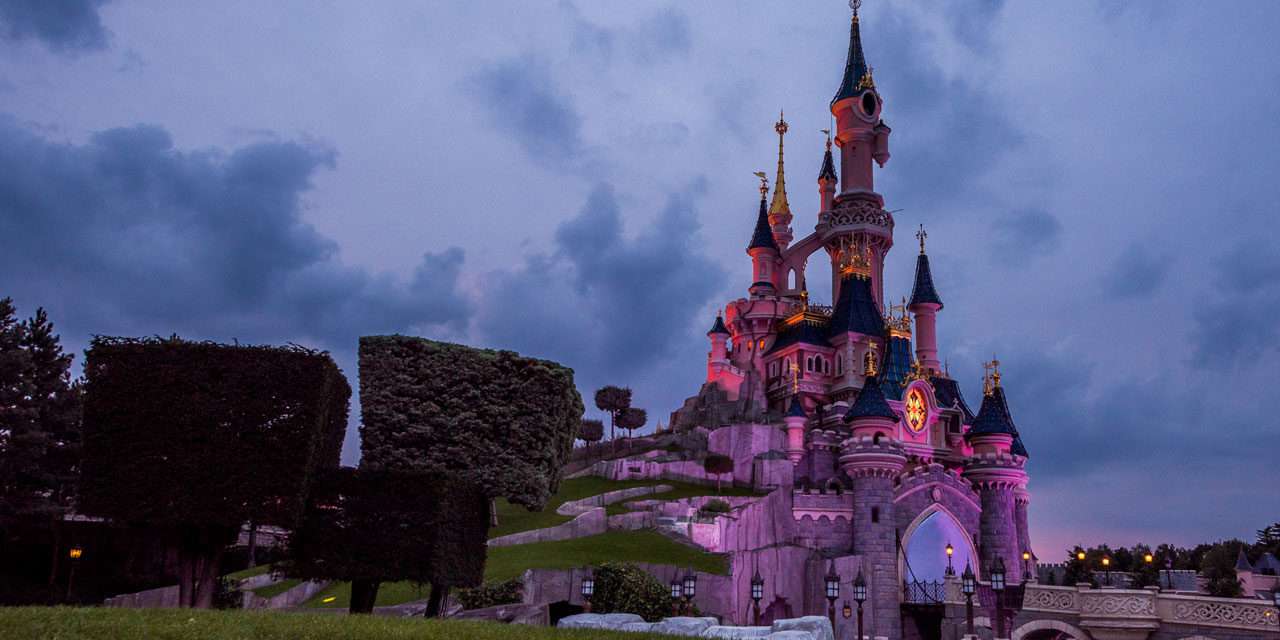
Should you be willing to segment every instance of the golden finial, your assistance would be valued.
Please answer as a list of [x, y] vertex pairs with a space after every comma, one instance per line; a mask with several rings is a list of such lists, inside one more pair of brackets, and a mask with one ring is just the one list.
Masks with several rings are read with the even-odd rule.
[[902, 381], [901, 386], [905, 387], [915, 380], [928, 380], [929, 374], [928, 370], [917, 360], [911, 362], [911, 364], [906, 375]]
[[923, 255], [925, 254], [925, 241], [927, 237], [927, 233], [924, 228], [922, 223], [919, 227], [919, 229], [915, 235], [919, 241], [920, 247], [920, 254]]
[[860, 242], [856, 241], [852, 246], [843, 243], [838, 255], [838, 264], [842, 275], [853, 275], [864, 278], [869, 278], [871, 274], [872, 254], [871, 249]]
[[878, 363], [874, 344], [868, 344], [869, 349], [864, 353], [864, 375], [868, 377], [875, 376], [878, 374]]
[[788, 130], [788, 125], [784, 118], [783, 112], [784, 111], [780, 110], [780, 116], [779, 121], [775, 123], [775, 130], [779, 136], [783, 136]]
[[999, 388], [1001, 376], [998, 369], [1000, 363], [993, 353], [992, 360], [983, 364], [985, 372], [984, 377], [984, 395], [989, 396], [993, 394], [995, 389]]
[[797, 362], [792, 362], [790, 366], [790, 370], [792, 374], [793, 380], [793, 394], [798, 394], [799, 390], [799, 386], [798, 382], [800, 369]]
[[775, 124], [775, 130], [779, 136], [779, 145], [776, 176], [772, 201], [769, 208], [770, 216], [791, 216], [787, 198], [785, 182], [784, 161], [784, 137], [789, 128], [783, 116], [781, 109], [779, 119]]
[[768, 191], [767, 176], [763, 171], [752, 172], [753, 174], [760, 179], [761, 183], [759, 188], [762, 198], [766, 195]]
[[873, 77], [873, 67], [869, 66], [862, 76], [859, 80], [857, 87], [858, 90], [869, 89], [874, 89], [875, 85]]
[[829, 152], [832, 146], [831, 131], [830, 129], [821, 129], [820, 132], [824, 133], [826, 137], [825, 148]]
[[802, 307], [804, 311], [807, 311], [809, 307], [809, 294], [805, 286], [801, 291], [800, 295], [802, 303]]
[[862, 3], [862, 0], [849, 0], [849, 6], [851, 10], [853, 15], [852, 19], [856, 22], [858, 19], [858, 12], [860, 7]]
[[908, 316], [906, 297], [902, 297], [902, 304], [889, 304], [888, 309], [888, 316], [885, 320], [891, 337], [911, 338], [911, 322]]

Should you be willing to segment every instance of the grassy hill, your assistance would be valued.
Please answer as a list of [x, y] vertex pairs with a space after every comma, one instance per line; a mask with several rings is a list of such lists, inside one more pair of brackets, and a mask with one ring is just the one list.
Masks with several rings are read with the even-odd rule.
[[0, 635], [7, 640], [297, 640], [562, 640], [659, 640], [668, 636], [584, 630], [571, 630], [480, 622], [394, 618], [381, 616], [357, 616], [271, 612], [213, 611], [162, 609], [140, 609], [19, 607], [0, 609]]

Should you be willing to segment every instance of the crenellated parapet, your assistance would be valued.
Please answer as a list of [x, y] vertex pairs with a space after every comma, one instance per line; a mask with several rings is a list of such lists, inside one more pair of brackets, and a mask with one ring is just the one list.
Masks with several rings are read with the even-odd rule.
[[905, 465], [907, 458], [902, 444], [895, 440], [870, 436], [854, 436], [845, 440], [841, 448], [840, 466], [851, 478], [874, 477], [896, 479]]
[[918, 491], [941, 486], [951, 489], [972, 501], [976, 501], [977, 495], [971, 481], [965, 477], [959, 469], [950, 469], [938, 463], [932, 463], [920, 466], [900, 476], [897, 491], [897, 499], [901, 498]]
[[812, 429], [810, 433], [809, 448], [816, 450], [829, 451], [837, 454], [841, 450], [843, 435], [833, 430], [823, 429]]
[[1009, 490], [1025, 489], [1028, 478], [1024, 468], [1027, 459], [1002, 452], [989, 452], [972, 455], [966, 462], [963, 475], [976, 490], [998, 489]]

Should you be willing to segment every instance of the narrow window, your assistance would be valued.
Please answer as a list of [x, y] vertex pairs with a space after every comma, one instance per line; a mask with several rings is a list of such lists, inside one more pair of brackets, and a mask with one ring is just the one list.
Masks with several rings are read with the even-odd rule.
[[879, 523], [880, 519], [880, 512], [879, 507], [872, 507], [871, 512], [871, 523]]

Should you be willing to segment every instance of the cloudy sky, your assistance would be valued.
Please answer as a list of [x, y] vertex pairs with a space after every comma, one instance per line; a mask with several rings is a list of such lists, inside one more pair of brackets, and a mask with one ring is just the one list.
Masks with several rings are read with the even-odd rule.
[[[708, 328], [719, 303], [746, 293], [751, 268], [745, 252], [756, 211], [755, 170], [773, 170], [777, 112], [787, 110], [789, 192], [799, 236], [814, 225], [822, 136], [847, 49], [846, 3], [573, 1], [464, 3], [0, 1], [0, 296], [12, 296], [24, 314], [47, 306], [70, 347], [82, 350], [91, 334], [169, 334], [246, 342], [296, 342], [331, 350], [352, 378], [357, 335], [399, 331], [544, 356], [574, 366], [583, 393], [607, 383], [631, 386], [652, 417], [664, 417], [702, 382]], [[980, 397], [980, 362], [998, 354], [1017, 421], [1033, 457], [1033, 531], [1041, 558], [1056, 559], [1074, 542], [1197, 541], [1243, 535], [1280, 518], [1280, 428], [1268, 400], [1280, 375], [1279, 159], [1280, 2], [923, 2], [867, 0], [862, 34], [893, 131], [892, 160], [877, 178], [902, 231], [926, 224], [936, 283], [947, 306], [938, 319], [942, 351], [975, 407]], [[909, 293], [914, 239], [902, 232], [889, 261], [888, 292]], [[352, 429], [345, 457], [359, 455]]]

